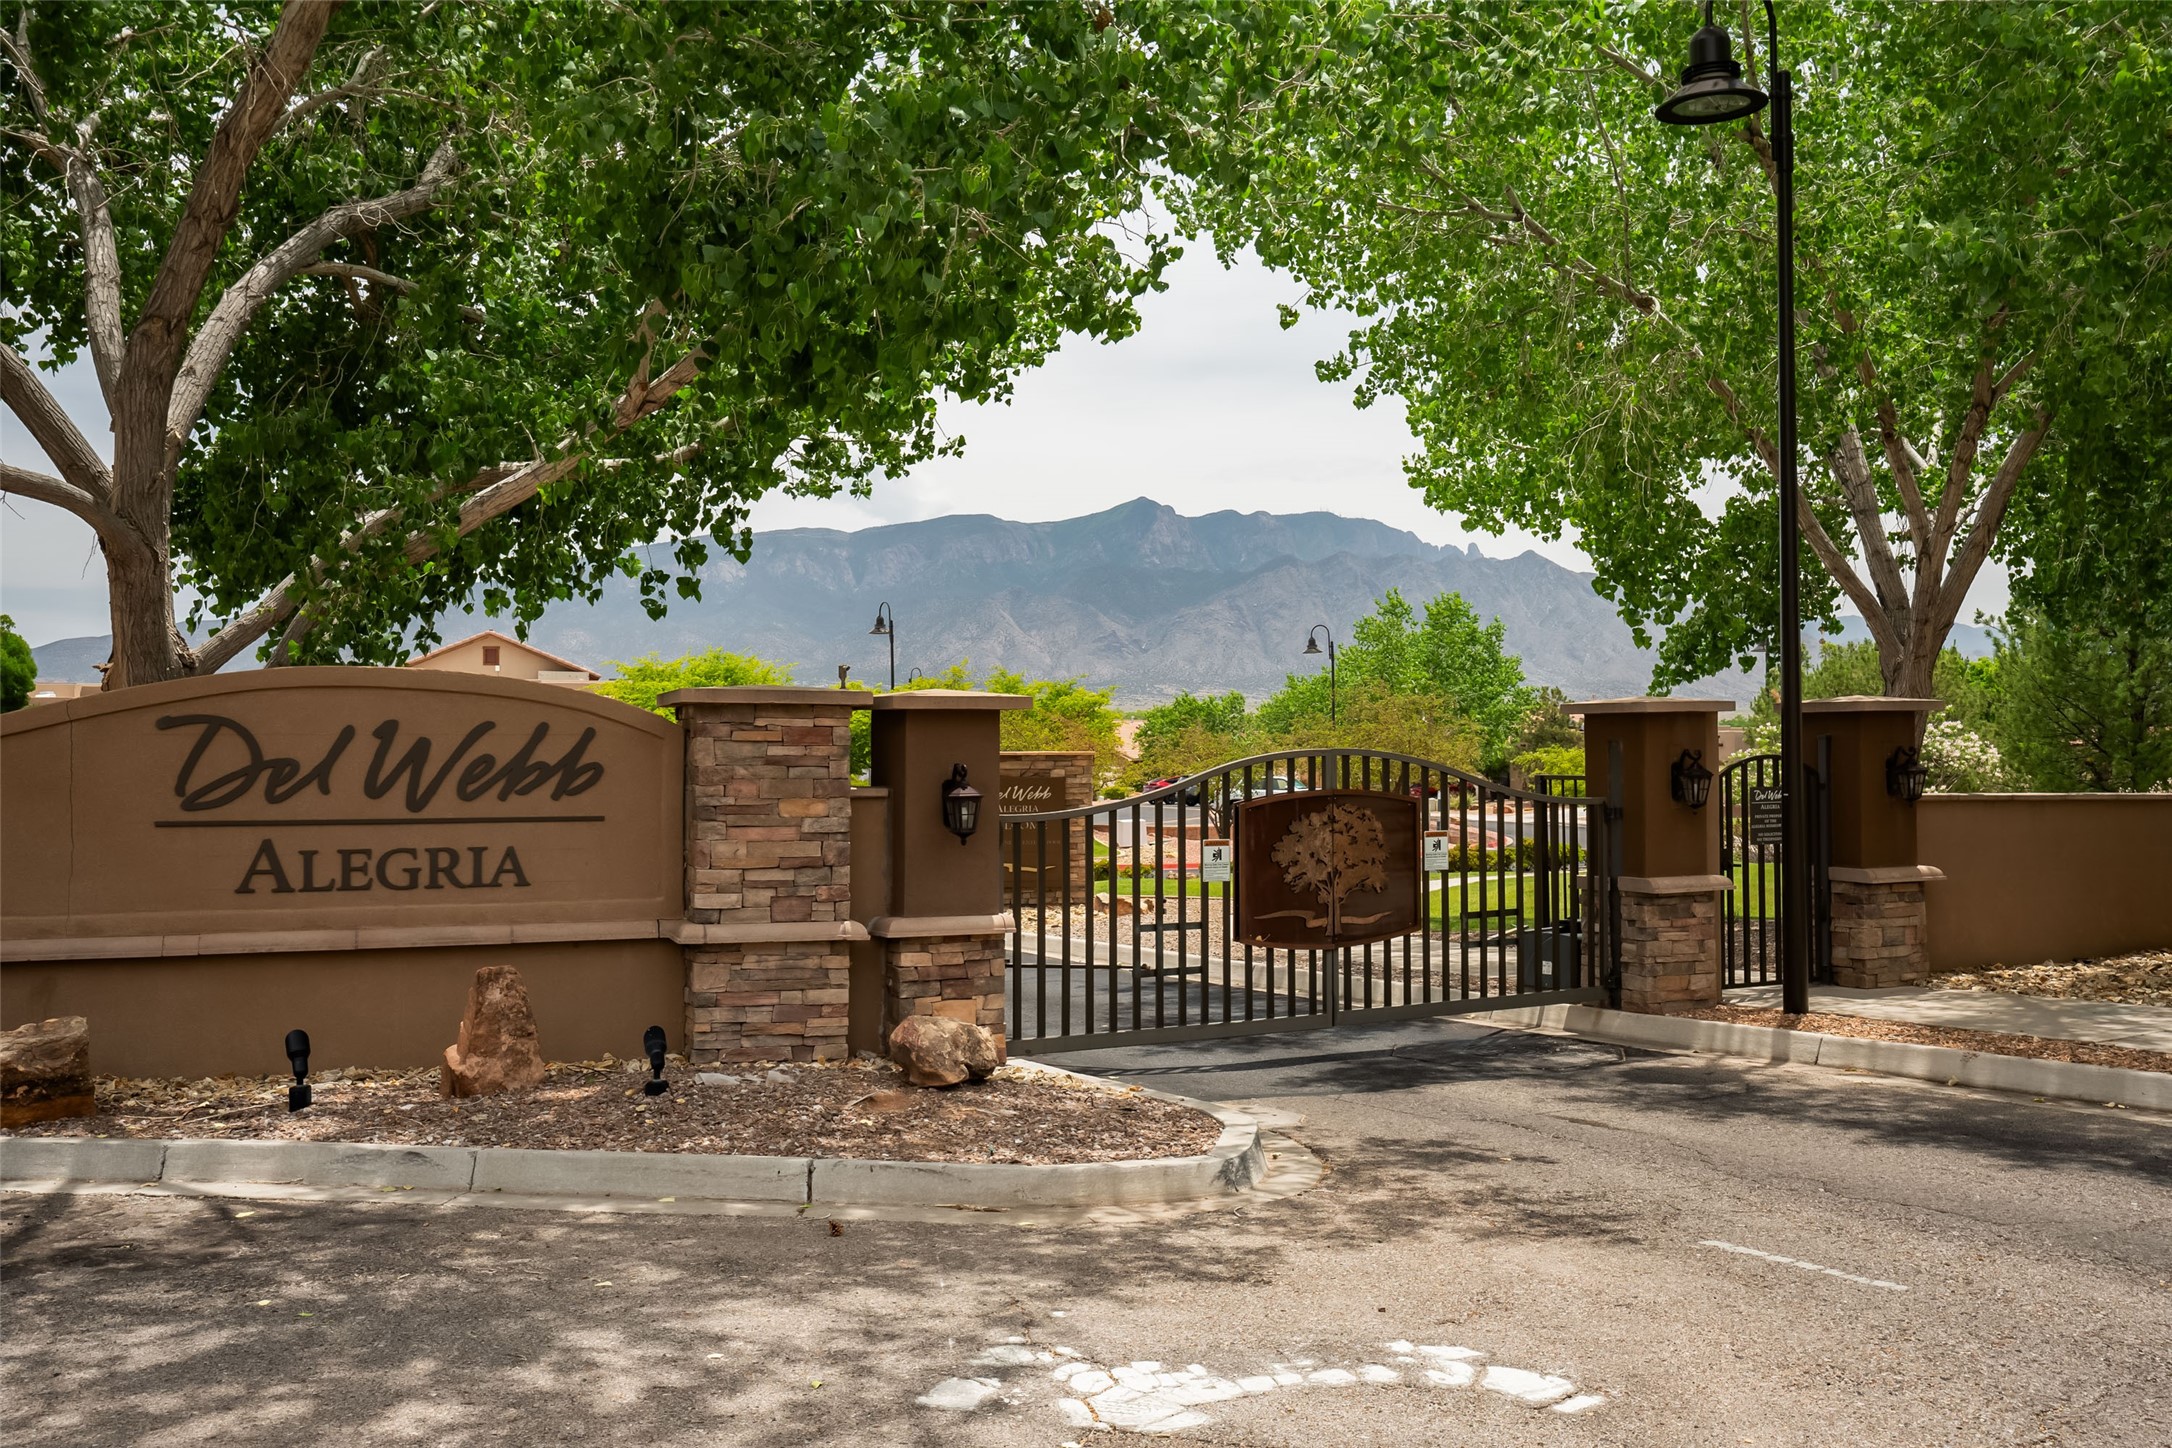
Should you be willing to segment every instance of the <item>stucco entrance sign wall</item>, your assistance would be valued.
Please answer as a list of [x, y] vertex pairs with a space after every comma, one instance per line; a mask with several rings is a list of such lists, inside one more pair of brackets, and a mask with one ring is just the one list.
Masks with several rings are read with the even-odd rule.
[[1420, 801], [1371, 791], [1312, 791], [1274, 795], [1245, 802], [1237, 811], [1238, 896], [1235, 938], [1256, 946], [1295, 949], [1356, 945], [1410, 933], [1422, 924], [1419, 858]]
[[603, 698], [545, 685], [403, 670], [298, 667], [152, 685], [10, 715], [0, 747], [7, 820], [0, 855], [6, 940], [435, 927], [676, 918], [680, 913], [681, 735], [670, 722]]

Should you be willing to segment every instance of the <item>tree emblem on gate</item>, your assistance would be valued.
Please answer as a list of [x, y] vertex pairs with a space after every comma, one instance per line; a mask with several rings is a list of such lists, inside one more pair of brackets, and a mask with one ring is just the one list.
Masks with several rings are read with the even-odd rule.
[[1297, 917], [1310, 927], [1372, 924], [1386, 917], [1388, 910], [1365, 916], [1340, 916], [1340, 907], [1353, 892], [1384, 890], [1388, 884], [1388, 844], [1380, 820], [1369, 808], [1340, 801], [1297, 818], [1274, 847], [1271, 858], [1282, 870], [1284, 882], [1299, 894], [1310, 891], [1320, 899], [1320, 913], [1292, 910], [1264, 913], [1259, 919]]

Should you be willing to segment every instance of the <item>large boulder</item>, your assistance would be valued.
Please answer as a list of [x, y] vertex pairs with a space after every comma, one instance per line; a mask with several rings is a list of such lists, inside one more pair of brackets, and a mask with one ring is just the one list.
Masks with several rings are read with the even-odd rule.
[[897, 1024], [889, 1038], [889, 1058], [902, 1069], [911, 1085], [930, 1087], [946, 1087], [987, 1077], [1003, 1062], [1001, 1044], [991, 1032], [974, 1023], [930, 1015], [912, 1015]]
[[0, 1126], [13, 1127], [46, 1120], [93, 1115], [96, 1110], [89, 1061], [89, 1027], [85, 1017], [69, 1016], [29, 1023], [0, 1033]]
[[459, 1097], [488, 1095], [537, 1086], [546, 1075], [534, 1017], [520, 972], [507, 964], [479, 968], [470, 989], [466, 1011], [459, 1025], [457, 1043], [446, 1050], [441, 1071], [441, 1095]]

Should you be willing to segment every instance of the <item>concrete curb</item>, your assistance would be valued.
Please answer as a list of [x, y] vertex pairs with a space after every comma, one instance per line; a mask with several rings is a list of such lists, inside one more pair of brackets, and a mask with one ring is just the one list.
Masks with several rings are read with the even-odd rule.
[[[13, 1137], [0, 1139], [0, 1182], [170, 1184], [205, 1189], [227, 1184], [352, 1187], [537, 1197], [712, 1200], [828, 1206], [950, 1206], [1001, 1209], [1150, 1205], [1210, 1199], [1248, 1191], [1265, 1174], [1267, 1161], [1258, 1123], [1248, 1115], [1213, 1103], [1140, 1090], [1213, 1116], [1223, 1127], [1214, 1148], [1198, 1156], [1054, 1165], [993, 1164], [383, 1145], [366, 1143]], [[1118, 1092], [1138, 1090], [1022, 1060], [1016, 1064]]]
[[1789, 1061], [2067, 1100], [2172, 1112], [2172, 1074], [2028, 1058], [1868, 1038], [1835, 1036], [1710, 1020], [1632, 1013], [1587, 1006], [1549, 1006], [1470, 1014], [1460, 1019], [1509, 1027], [1558, 1031], [1592, 1040], [1647, 1049], [1707, 1053], [1771, 1061]]

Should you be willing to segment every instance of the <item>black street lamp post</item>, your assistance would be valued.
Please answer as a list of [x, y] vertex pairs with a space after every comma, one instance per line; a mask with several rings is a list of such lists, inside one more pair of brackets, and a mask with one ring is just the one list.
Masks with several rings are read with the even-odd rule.
[[[1808, 1010], [1809, 917], [1807, 816], [1803, 772], [1802, 672], [1800, 614], [1793, 238], [1794, 188], [1791, 75], [1778, 66], [1777, 23], [1772, 0], [1765, 0], [1773, 128], [1771, 138], [1777, 182], [1779, 385], [1778, 493], [1780, 570], [1781, 776], [1783, 1011], [1800, 1014]], [[1727, 31], [1713, 24], [1713, 0], [1705, 0], [1704, 26], [1693, 35], [1681, 86], [1656, 109], [1657, 119], [1672, 125], [1705, 125], [1747, 118], [1768, 104], [1766, 95], [1742, 80]]]
[[1337, 714], [1336, 691], [1336, 665], [1337, 647], [1328, 626], [1323, 623], [1315, 625], [1309, 633], [1303, 653], [1307, 655], [1317, 655], [1323, 652], [1319, 643], [1319, 636], [1323, 633], [1327, 635], [1326, 655], [1328, 659], [1330, 672], [1330, 712], [1331, 724], [1336, 721]]
[[870, 635], [886, 637], [889, 649], [888, 676], [888, 686], [891, 691], [896, 690], [895, 659], [895, 636], [894, 615], [890, 604], [886, 601], [879, 604], [874, 626], [869, 630]]

